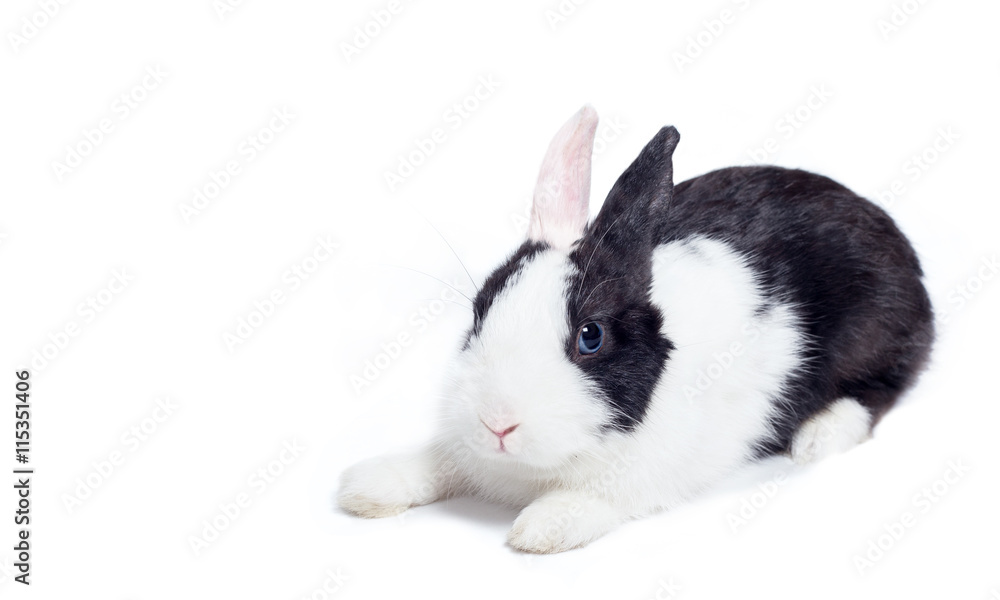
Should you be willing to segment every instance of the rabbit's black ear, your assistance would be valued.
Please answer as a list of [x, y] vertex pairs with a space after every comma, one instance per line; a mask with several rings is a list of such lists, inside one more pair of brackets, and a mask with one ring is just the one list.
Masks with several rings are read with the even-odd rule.
[[650, 212], [669, 203], [673, 195], [673, 178], [672, 155], [680, 138], [678, 131], [671, 125], [662, 128], [644, 148], [639, 155], [618, 179], [609, 193], [588, 234], [592, 236], [624, 236], [637, 241], [635, 237], [653, 232]]
[[546, 243], [554, 248], [567, 249], [582, 236], [588, 219], [591, 176], [591, 159], [598, 117], [594, 108], [586, 104], [559, 130], [551, 142], [542, 164], [535, 189], [528, 232], [528, 240]]
[[[598, 215], [572, 254], [580, 261], [586, 278], [596, 277], [603, 273], [608, 276], [621, 277], [632, 283], [636, 290], [644, 290], [650, 278], [652, 251], [656, 244], [654, 237], [657, 226], [656, 214], [669, 204], [673, 195], [672, 155], [680, 137], [675, 127], [668, 126], [662, 128], [618, 179], [609, 193]], [[589, 263], [598, 263], [602, 265], [598, 271]]]

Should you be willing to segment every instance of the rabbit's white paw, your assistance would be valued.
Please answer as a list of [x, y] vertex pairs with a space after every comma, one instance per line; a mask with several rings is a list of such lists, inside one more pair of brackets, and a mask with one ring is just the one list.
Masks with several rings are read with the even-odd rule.
[[605, 502], [572, 492], [553, 492], [540, 498], [521, 511], [508, 535], [508, 542], [514, 548], [531, 553], [556, 553], [583, 546], [600, 537], [620, 523], [622, 519], [619, 512]]
[[411, 507], [431, 503], [439, 498], [441, 489], [433, 462], [425, 455], [409, 455], [405, 456], [381, 457], [362, 461], [342, 473], [337, 500], [342, 508], [359, 516], [370, 518], [389, 517], [400, 513]]
[[853, 398], [841, 398], [801, 424], [794, 436], [791, 448], [791, 457], [797, 464], [805, 464], [819, 460], [828, 456], [846, 451], [867, 439], [870, 435], [871, 423], [870, 413]]

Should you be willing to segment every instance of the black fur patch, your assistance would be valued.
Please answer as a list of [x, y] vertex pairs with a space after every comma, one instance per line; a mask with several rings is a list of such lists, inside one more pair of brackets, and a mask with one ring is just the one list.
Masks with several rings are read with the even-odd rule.
[[548, 244], [528, 240], [524, 243], [487, 277], [476, 296], [473, 302], [474, 321], [463, 346], [463, 350], [468, 348], [472, 338], [480, 334], [482, 323], [486, 316], [496, 297], [522, 269], [524, 265], [540, 252], [549, 248]]
[[[567, 355], [587, 377], [599, 385], [612, 409], [615, 418], [605, 428], [629, 432], [642, 422], [670, 351], [674, 348], [673, 344], [661, 335], [662, 315], [651, 303], [624, 301], [613, 292], [606, 296], [593, 295], [586, 304], [594, 307], [595, 313], [587, 312], [578, 295], [570, 304], [570, 318], [578, 323], [567, 340], [565, 350]], [[591, 321], [603, 324], [604, 340], [600, 351], [590, 355], [581, 355], [578, 349], [579, 328]]]

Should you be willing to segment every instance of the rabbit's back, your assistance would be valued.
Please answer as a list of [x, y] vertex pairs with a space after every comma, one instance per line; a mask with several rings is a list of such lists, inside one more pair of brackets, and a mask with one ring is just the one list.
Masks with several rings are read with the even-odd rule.
[[786, 450], [796, 429], [805, 420], [841, 397], [856, 398], [877, 420], [911, 382], [926, 360], [933, 337], [933, 315], [916, 252], [889, 216], [882, 209], [829, 178], [804, 171], [772, 167], [736, 167], [715, 171], [677, 184], [672, 202], [658, 212], [657, 238], [662, 246], [695, 238], [705, 238], [725, 243], [747, 262], [762, 289], [760, 313], [779, 305], [793, 307], [807, 342], [804, 358], [807, 366], [790, 377], [780, 416], [775, 423], [777, 435], [760, 446], [761, 455]]

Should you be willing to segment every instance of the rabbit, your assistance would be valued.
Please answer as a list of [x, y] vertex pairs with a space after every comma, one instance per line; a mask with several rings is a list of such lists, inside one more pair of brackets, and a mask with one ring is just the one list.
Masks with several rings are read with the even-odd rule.
[[598, 114], [587, 104], [557, 132], [544, 158], [536, 185], [526, 241], [484, 280], [473, 300], [472, 322], [449, 369], [438, 435], [423, 451], [365, 460], [342, 472], [337, 502], [346, 511], [364, 517], [384, 517], [449, 497], [468, 495], [521, 508], [506, 539], [512, 548], [533, 553], [554, 553], [584, 546], [626, 521], [676, 507], [752, 461], [783, 453], [801, 465], [848, 449], [869, 438], [872, 427], [925, 367], [934, 336], [932, 309], [914, 250], [886, 212], [823, 175], [772, 166], [728, 167], [673, 185], [672, 155], [680, 137], [674, 126], [663, 127], [617, 180], [595, 219], [588, 224], [591, 158]]

